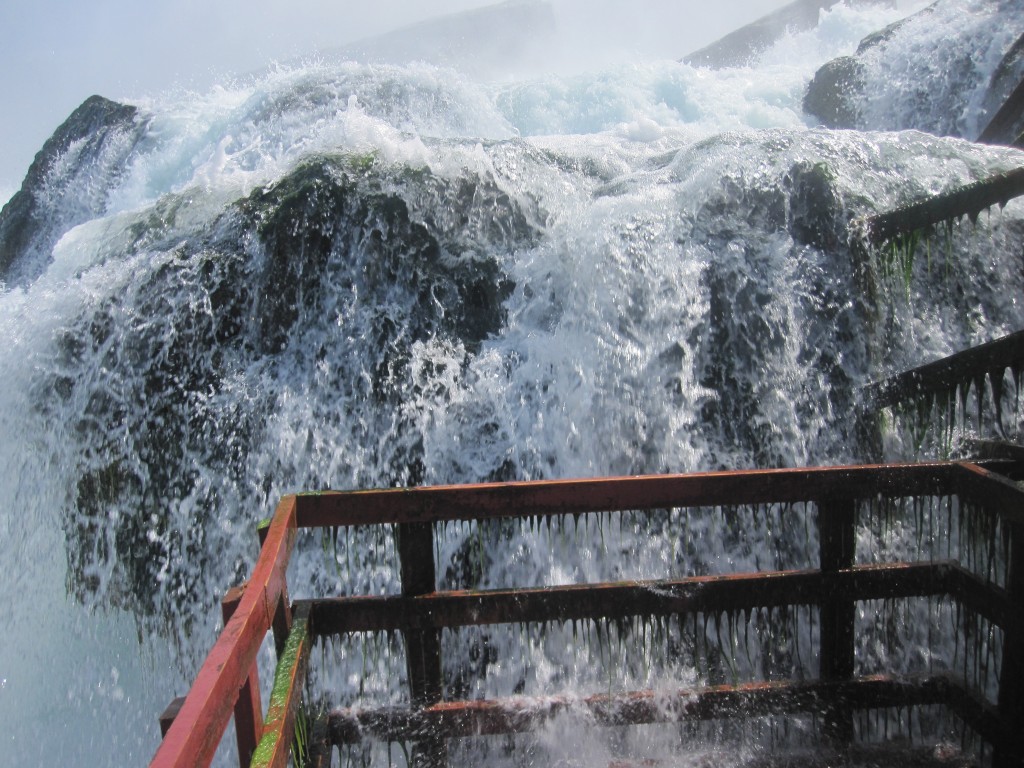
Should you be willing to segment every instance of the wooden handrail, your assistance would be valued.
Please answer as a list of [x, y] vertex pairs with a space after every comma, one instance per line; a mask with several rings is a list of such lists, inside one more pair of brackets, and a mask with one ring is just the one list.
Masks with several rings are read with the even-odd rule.
[[324, 527], [542, 517], [618, 511], [807, 502], [832, 497], [869, 498], [878, 494], [885, 496], [946, 495], [952, 492], [951, 463], [935, 462], [699, 473], [423, 487], [372, 491], [326, 492], [296, 495], [298, 527]]
[[252, 758], [251, 768], [286, 768], [292, 740], [287, 736], [293, 732], [300, 702], [300, 697], [307, 671], [312, 635], [310, 631], [308, 608], [300, 607], [295, 611], [292, 628], [278, 663], [263, 735]]
[[991, 508], [1004, 520], [1015, 526], [1024, 527], [1024, 492], [1018, 484], [973, 462], [956, 462], [955, 478], [958, 494], [977, 504]]
[[864, 220], [863, 227], [868, 243], [877, 246], [905, 234], [926, 229], [937, 224], [966, 216], [976, 219], [981, 211], [994, 205], [1004, 205], [1009, 201], [1024, 194], [1024, 167], [1018, 167], [944, 192], [888, 212], [874, 215]]
[[[415, 656], [408, 670], [413, 715], [398, 715], [381, 728], [416, 739], [425, 764], [445, 763], [444, 729], [480, 714], [492, 703], [441, 702], [440, 629], [481, 624], [590, 620], [706, 613], [790, 605], [818, 605], [822, 614], [821, 680], [809, 684], [750, 683], [701, 693], [710, 712], [727, 702], [773, 707], [778, 697], [844, 690], [851, 698], [824, 711], [827, 723], [840, 742], [853, 732], [843, 725], [857, 697], [891, 696], [906, 704], [918, 695], [937, 696], [955, 710], [958, 693], [933, 682], [923, 688], [853, 677], [850, 615], [855, 601], [945, 594], [1000, 627], [1016, 642], [1022, 628], [1020, 548], [1024, 527], [1024, 490], [971, 463], [939, 462], [927, 464], [877, 465], [567, 480], [388, 490], [302, 494], [283, 498], [270, 524], [253, 575], [150, 766], [209, 765], [243, 683], [254, 674], [257, 649], [272, 626], [280, 637], [278, 677], [254, 765], [281, 766], [286, 760], [310, 643], [315, 637], [361, 631], [401, 631]], [[529, 518], [671, 508], [782, 504], [813, 502], [822, 545], [820, 569], [814, 570], [483, 591], [435, 591], [434, 524], [448, 521]], [[953, 562], [854, 564], [852, 547], [857, 501], [881, 497], [956, 496], [997, 513], [1016, 542], [1009, 587], [995, 587]], [[397, 525], [402, 594], [296, 601], [294, 623], [288, 618], [285, 573], [299, 527], [370, 525]], [[1022, 704], [1004, 696], [998, 710], [969, 708], [961, 715], [987, 733], [997, 733]], [[1004, 664], [1007, 684], [1019, 682], [1020, 655], [1012, 646]], [[436, 722], [442, 729], [419, 733], [413, 723]], [[630, 705], [643, 712], [643, 691]], [[339, 722], [331, 720], [335, 744]]]
[[296, 606], [308, 606], [320, 637], [347, 633], [458, 627], [516, 623], [540, 623], [684, 615], [818, 603], [828, 598], [846, 601], [951, 594], [960, 566], [950, 562], [929, 563], [896, 563], [861, 565], [841, 572], [825, 573], [815, 570], [734, 574], [671, 580], [586, 584], [551, 587], [469, 591], [446, 591], [418, 597], [355, 596], [296, 601]]
[[231, 716], [238, 693], [254, 664], [259, 648], [271, 627], [281, 595], [285, 593], [287, 563], [294, 545], [296, 530], [295, 497], [286, 497], [279, 505], [245, 593], [204, 662], [179, 712], [150, 763], [151, 768], [190, 768], [210, 765]]
[[889, 407], [909, 399], [938, 393], [955, 391], [957, 387], [966, 388], [984, 381], [986, 377], [998, 376], [998, 383], [993, 378], [993, 387], [1001, 386], [1003, 376], [1007, 368], [1018, 373], [1024, 365], [1024, 331], [1019, 331], [989, 342], [967, 349], [896, 375], [865, 387], [865, 402], [875, 409]]

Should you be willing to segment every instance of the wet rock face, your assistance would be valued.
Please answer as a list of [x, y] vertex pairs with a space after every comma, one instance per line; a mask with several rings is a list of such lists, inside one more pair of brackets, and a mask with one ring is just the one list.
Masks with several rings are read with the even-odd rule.
[[1024, 34], [1022, 34], [1003, 58], [991, 77], [990, 85], [982, 106], [982, 112], [987, 123], [979, 138], [982, 142], [1024, 146]]
[[[720, 68], [746, 66], [754, 61], [786, 33], [814, 28], [818, 23], [821, 12], [837, 5], [837, 0], [794, 0], [780, 8], [740, 28], [709, 45], [684, 57], [682, 61], [696, 67]], [[867, 5], [891, 5], [893, 0], [851, 0], [849, 4], [854, 6]]]
[[32, 163], [20, 190], [14, 195], [0, 213], [0, 279], [10, 285], [29, 283], [46, 268], [53, 246], [66, 231], [104, 212], [110, 192], [123, 172], [126, 163], [145, 133], [146, 122], [135, 107], [115, 102], [99, 96], [92, 96], [74, 111], [47, 141]]
[[864, 88], [864, 67], [855, 57], [840, 57], [827, 63], [817, 71], [808, 87], [803, 103], [804, 111], [818, 119], [824, 127], [836, 129], [849, 129], [857, 126], [859, 114], [857, 101]]
[[[178, 232], [170, 215], [162, 239], [140, 238], [135, 245], [163, 262], [122, 296], [70, 328], [61, 340], [62, 370], [52, 383], [55, 407], [83, 444], [74, 502], [67, 519], [71, 591], [81, 599], [120, 605], [154, 621], [174, 616], [183, 595], [195, 596], [212, 573], [218, 581], [240, 577], [247, 564], [211, 557], [235, 524], [251, 535], [251, 521], [225, 521], [224, 510], [260, 508], [267, 469], [249, 461], [281, 399], [300, 397], [310, 387], [317, 403], [306, 426], [342, 457], [354, 444], [375, 454], [374, 474], [404, 485], [422, 482], [423, 466], [417, 407], [429, 378], [414, 363], [415, 348], [437, 343], [467, 359], [506, 322], [504, 303], [514, 287], [494, 254], [526, 244], [536, 235], [520, 208], [491, 180], [468, 174], [451, 180], [419, 169], [381, 167], [372, 157], [312, 158], [283, 178], [234, 203], [198, 231]], [[320, 488], [348, 481], [344, 476], [305, 480]], [[345, 424], [361, 424], [366, 434], [347, 434]], [[339, 419], [338, 410], [359, 411], [358, 419]]]
[[789, 231], [797, 242], [812, 246], [826, 252], [836, 252], [843, 244], [846, 236], [845, 223], [842, 218], [842, 205], [834, 173], [826, 163], [816, 163], [801, 161], [792, 166], [787, 180], [790, 188], [789, 211]]
[[[346, 289], [358, 293], [369, 306], [386, 307], [400, 294], [406, 315], [403, 332], [412, 341], [423, 340], [441, 332], [473, 348], [500, 328], [504, 318], [502, 304], [512, 290], [493, 260], [476, 257], [476, 251], [522, 240], [531, 234], [523, 214], [495, 186], [464, 178], [447, 185], [422, 170], [403, 170], [398, 178], [361, 179], [341, 162], [321, 159], [303, 166], [274, 186], [255, 192], [240, 207], [258, 235], [264, 255], [256, 277], [258, 292], [256, 303], [257, 345], [265, 352], [277, 351], [300, 316], [320, 304], [323, 291], [331, 288], [324, 271], [337, 275]], [[394, 185], [403, 189], [403, 195], [387, 188]], [[419, 211], [409, 208], [419, 202], [424, 206]]]
[[[1024, 63], [1020, 54], [1021, 42], [1007, 36], [1004, 30], [1017, 30], [1024, 21], [1022, 6], [1003, 0], [979, 0], [965, 6], [948, 0], [939, 0], [925, 9], [866, 37], [853, 56], [837, 58], [820, 67], [809, 85], [803, 103], [804, 111], [827, 128], [867, 130], [918, 130], [937, 135], [976, 140], [1024, 76]], [[1003, 60], [990, 79], [983, 61]]]
[[721, 68], [747, 65], [768, 48], [789, 29], [800, 30], [813, 28], [816, 24], [821, 10], [831, 8], [837, 0], [797, 0], [725, 36], [714, 43], [684, 57], [683, 61], [694, 66]]

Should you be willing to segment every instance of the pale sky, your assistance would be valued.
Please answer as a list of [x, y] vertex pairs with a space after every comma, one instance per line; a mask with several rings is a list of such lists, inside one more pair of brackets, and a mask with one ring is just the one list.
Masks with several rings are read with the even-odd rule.
[[[223, 77], [259, 71], [269, 64], [333, 48], [435, 16], [493, 4], [493, 0], [376, 0], [372, 3], [319, 0], [176, 0], [0, 0], [0, 204], [20, 183], [32, 159], [46, 139], [80, 102], [95, 93], [114, 99], [140, 98], [177, 86], [203, 91]], [[576, 34], [593, 40], [592, 51], [613, 44], [642, 56], [678, 58], [783, 5], [788, 0], [604, 0], [551, 0], [560, 28], [571, 24]]]

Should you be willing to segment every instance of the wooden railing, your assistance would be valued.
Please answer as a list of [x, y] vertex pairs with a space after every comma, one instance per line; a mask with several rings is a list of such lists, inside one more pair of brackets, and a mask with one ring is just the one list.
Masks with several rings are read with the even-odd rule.
[[1017, 381], [1024, 367], [1024, 330], [1000, 338], [962, 351], [904, 372], [872, 385], [866, 391], [866, 401], [874, 408], [890, 407], [906, 401], [943, 395], [951, 400], [959, 392], [964, 401], [973, 385], [978, 399], [979, 407], [983, 407], [985, 396], [985, 384], [987, 379], [993, 395], [994, 408], [1001, 408], [1004, 377], [1009, 370]]
[[[304, 494], [284, 498], [270, 524], [256, 568], [244, 590], [231, 596], [237, 603], [152, 762], [151, 766], [208, 765], [234, 711], [242, 766], [286, 765], [314, 638], [366, 632], [400, 632], [406, 648], [407, 707], [333, 710], [317, 720], [308, 739], [311, 765], [329, 765], [335, 746], [371, 739], [414, 743], [412, 762], [421, 765], [444, 765], [448, 738], [525, 731], [570, 708], [585, 710], [599, 723], [622, 725], [808, 711], [822, 713], [828, 743], [842, 745], [854, 739], [855, 710], [932, 704], [946, 706], [990, 747], [995, 765], [1021, 765], [1020, 724], [1024, 719], [1024, 493], [1014, 483], [974, 463], [927, 464], [795, 469]], [[815, 606], [820, 627], [817, 678], [807, 680], [752, 680], [671, 692], [642, 690], [574, 697], [566, 695], [474, 701], [445, 701], [441, 629], [494, 624], [612, 620], [633, 616], [694, 616], [775, 606]], [[446, 522], [579, 516], [629, 510], [636, 512], [796, 503], [816, 527], [820, 547], [817, 567], [773, 572], [699, 576], [651, 581], [521, 587], [498, 590], [437, 590], [436, 538]], [[987, 684], [941, 673], [913, 679], [883, 674], [856, 674], [855, 606], [871, 600], [898, 600], [913, 596], [945, 596], [1002, 634], [999, 679]], [[297, 529], [394, 525], [401, 593], [297, 600], [289, 612], [284, 574]], [[929, 554], [915, 562], [856, 562], [855, 540], [872, 506], [886, 500], [945, 498], [961, 518], [959, 527], [985, 539], [986, 567], [966, 555], [950, 560]], [[255, 657], [261, 641], [272, 628], [278, 641], [279, 661], [267, 716], [261, 718]]]
[[975, 182], [957, 187], [896, 209], [867, 217], [862, 223], [864, 235], [871, 246], [878, 246], [914, 232], [926, 232], [937, 225], [967, 217], [975, 221], [982, 211], [995, 205], [1004, 206], [1010, 201], [1024, 194], [1024, 166], [1000, 173], [996, 173]]
[[[923, 439], [924, 430], [944, 431], [949, 437], [958, 425], [965, 429], [972, 421], [976, 444], [970, 455], [1015, 457], [1021, 455], [1022, 448], [1008, 441], [1019, 440], [1020, 390], [1024, 368], [1024, 331], [1017, 332], [928, 363], [870, 385], [864, 389], [863, 410], [865, 414], [890, 409]], [[979, 446], [977, 440], [988, 441]], [[1012, 423], [1007, 423], [1007, 412]]]
[[241, 765], [246, 765], [267, 728], [283, 724], [262, 719], [256, 656], [269, 630], [273, 630], [281, 653], [294, 628], [287, 593], [286, 572], [296, 536], [296, 497], [286, 497], [278, 506], [252, 575], [244, 588], [230, 591], [225, 601], [225, 627], [201, 668], [187, 696], [172, 703], [160, 721], [165, 738], [150, 765], [163, 768], [210, 765], [232, 714], [235, 718]]

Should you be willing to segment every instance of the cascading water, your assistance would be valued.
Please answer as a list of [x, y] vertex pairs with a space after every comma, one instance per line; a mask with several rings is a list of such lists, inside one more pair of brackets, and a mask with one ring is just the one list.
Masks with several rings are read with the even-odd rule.
[[[158, 742], [156, 715], [187, 682], [213, 638], [216, 597], [248, 571], [255, 556], [254, 526], [282, 494], [298, 490], [837, 463], [864, 459], [870, 451], [850, 421], [862, 385], [882, 375], [1022, 327], [1024, 206], [1014, 201], [947, 243], [940, 265], [918, 261], [906, 286], [851, 249], [850, 220], [1021, 164], [1021, 153], [916, 133], [837, 132], [806, 127], [800, 101], [814, 68], [908, 11], [836, 6], [814, 31], [787, 36], [754, 68], [707, 71], [668, 61], [590, 73], [487, 84], [435, 67], [318, 63], [279, 69], [247, 83], [138, 104], [97, 146], [71, 139], [42, 180], [35, 200], [68, 230], [35, 232], [0, 293], [0, 422], [1, 563], [4, 569], [0, 693], [6, 765], [54, 762], [123, 765], [146, 761]], [[768, 522], [747, 525], [744, 541], [709, 527], [681, 566], [669, 521], [661, 534], [610, 520], [608, 531], [451, 531], [441, 554], [450, 583], [476, 586], [662, 576], [786, 566], [811, 544], [792, 531], [792, 552], [767, 552]], [[497, 639], [462, 683], [478, 691], [541, 689], [595, 651], [528, 637], [529, 681]], [[394, 576], [378, 555], [387, 542], [359, 541], [317, 559], [292, 582], [332, 590], [343, 574], [356, 592], [394, 591]], [[384, 668], [365, 682], [386, 699], [400, 689]], [[962, 0], [943, 5], [966, 14], [992, 11]], [[1019, 27], [1022, 11], [991, 3]], [[598, 547], [629, 557], [593, 558]]]

